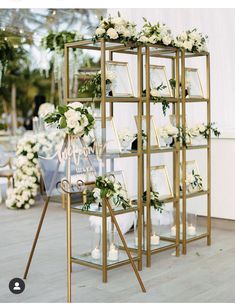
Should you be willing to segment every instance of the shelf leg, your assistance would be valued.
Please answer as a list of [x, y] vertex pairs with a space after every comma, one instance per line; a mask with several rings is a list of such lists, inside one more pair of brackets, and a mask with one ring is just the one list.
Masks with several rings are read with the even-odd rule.
[[127, 245], [125, 240], [118, 223], [114, 214], [111, 206], [108, 200], [106, 199], [104, 200], [107, 206], [113, 222], [116, 227], [118, 233], [123, 245], [126, 252], [130, 261], [130, 262], [135, 274], [138, 281], [142, 290], [142, 292], [146, 292], [146, 290], [143, 283], [138, 271], [135, 264]]

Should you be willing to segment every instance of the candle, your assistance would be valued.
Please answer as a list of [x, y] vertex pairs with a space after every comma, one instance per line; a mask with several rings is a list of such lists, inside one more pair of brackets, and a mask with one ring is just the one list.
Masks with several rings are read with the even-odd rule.
[[[171, 229], [171, 236], [176, 236], [176, 226], [172, 226]], [[184, 225], [180, 224], [180, 233], [184, 232], [183, 231], [183, 226]]]
[[113, 261], [114, 261], [118, 260], [118, 251], [113, 243], [111, 243], [109, 252], [108, 253], [108, 260]]
[[151, 245], [159, 245], [160, 243], [160, 237], [158, 236], [154, 233], [151, 237]]
[[188, 231], [188, 235], [195, 235], [196, 233], [196, 227], [195, 227], [191, 225], [189, 227], [188, 225], [187, 233]]
[[138, 237], [135, 237], [135, 245], [138, 246]]
[[101, 254], [100, 256], [100, 251], [96, 246], [94, 250], [92, 250], [91, 255], [93, 259], [100, 259]]

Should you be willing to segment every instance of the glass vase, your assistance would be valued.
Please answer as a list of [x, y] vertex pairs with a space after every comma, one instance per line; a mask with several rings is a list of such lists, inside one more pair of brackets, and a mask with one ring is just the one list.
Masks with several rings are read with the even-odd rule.
[[197, 232], [197, 215], [193, 213], [187, 213], [187, 234], [190, 236], [195, 236]]
[[102, 249], [101, 243], [102, 237], [101, 226], [99, 225], [95, 226], [97, 227], [93, 227], [92, 239], [91, 254], [92, 259], [97, 260], [101, 259]]
[[107, 253], [107, 260], [111, 262], [115, 262], [118, 261], [119, 257], [119, 242], [118, 235], [116, 230], [111, 230], [108, 232], [108, 236]]

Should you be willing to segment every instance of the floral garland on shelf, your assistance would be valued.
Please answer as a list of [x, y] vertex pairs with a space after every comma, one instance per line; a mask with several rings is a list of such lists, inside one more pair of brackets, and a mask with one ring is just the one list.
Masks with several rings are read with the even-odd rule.
[[116, 207], [122, 206], [125, 211], [129, 206], [130, 208], [130, 201], [127, 197], [126, 191], [123, 187], [121, 183], [117, 181], [114, 175], [110, 175], [108, 176], [99, 176], [96, 178], [95, 187], [93, 190], [87, 190], [86, 193], [87, 202], [84, 204], [82, 210], [89, 210], [91, 204], [95, 202], [101, 203], [102, 199], [105, 198], [111, 199]]
[[190, 192], [195, 191], [195, 192], [199, 190], [200, 192], [203, 188], [202, 181], [202, 177], [193, 170], [192, 169], [192, 174], [188, 174], [186, 177], [186, 181], [185, 179], [187, 189], [189, 193]]
[[176, 38], [174, 41], [174, 45], [179, 48], [182, 48], [189, 52], [200, 52], [207, 51], [207, 42], [208, 36], [203, 36], [202, 32], [201, 34], [196, 28], [194, 29], [185, 31], [178, 36]]
[[83, 137], [84, 136], [88, 136], [91, 131], [93, 131], [95, 120], [92, 114], [91, 108], [86, 106], [79, 102], [74, 102], [67, 105], [60, 106], [59, 105], [55, 111], [48, 114], [43, 118], [47, 124], [56, 124], [58, 129], [65, 129], [66, 134]]
[[26, 136], [20, 140], [17, 146], [16, 157], [16, 170], [14, 174], [14, 188], [8, 189], [7, 193], [6, 206], [13, 209], [28, 209], [35, 204], [35, 197], [37, 194], [37, 190], [39, 183], [40, 175], [38, 163], [38, 158], [39, 154], [44, 157], [48, 157], [52, 156], [55, 151], [60, 147], [60, 142], [63, 138], [63, 134], [59, 131], [53, 131], [48, 134], [44, 133], [34, 135]]
[[102, 15], [101, 17], [99, 25], [96, 29], [95, 34], [93, 37], [93, 41], [94, 43], [100, 38], [115, 40], [119, 39], [121, 42], [125, 44], [131, 42], [136, 42], [136, 24], [130, 22], [121, 17], [120, 13], [118, 11], [118, 17], [111, 17], [110, 15], [106, 18], [105, 19]]
[[[151, 191], [150, 194], [150, 204], [153, 208], [161, 213], [164, 209], [163, 206], [164, 208], [164, 204], [163, 202], [159, 200], [159, 194], [160, 193]], [[147, 192], [145, 191], [142, 196], [143, 203], [144, 202], [148, 201], [147, 200]]]
[[149, 43], [154, 44], [160, 43], [161, 44], [167, 45], [171, 45], [173, 41], [173, 37], [171, 33], [171, 30], [164, 24], [160, 24], [159, 22], [156, 24], [152, 25], [147, 19], [143, 17], [143, 19], [145, 22], [142, 29], [140, 33], [138, 33], [138, 42], [145, 44]]
[[187, 147], [188, 144], [191, 138], [192, 139], [201, 136], [205, 138], [206, 139], [208, 139], [210, 135], [210, 130], [214, 135], [215, 137], [219, 137], [221, 133], [220, 132], [216, 126], [215, 128], [215, 122], [207, 124], [198, 124], [191, 128], [185, 127], [187, 128], [179, 127], [179, 132], [177, 138], [177, 140], [182, 142], [183, 145]]
[[215, 124], [214, 122], [212, 123], [207, 124], [209, 125], [203, 124], [198, 124], [189, 129], [189, 134], [191, 138], [194, 138], [200, 136], [205, 137], [203, 138], [208, 139], [210, 135], [210, 131], [215, 135], [213, 136], [219, 137], [221, 133], [220, 132], [216, 126], [215, 128]]
[[[95, 74], [90, 75], [90, 79], [86, 80], [83, 85], [79, 88], [79, 92], [82, 93], [90, 93], [93, 100], [96, 98], [100, 98], [101, 96], [101, 71], [100, 71]], [[108, 95], [111, 90], [111, 86], [116, 77], [115, 73], [110, 71], [106, 71], [106, 75], [105, 73], [106, 79], [106, 93], [107, 97]]]

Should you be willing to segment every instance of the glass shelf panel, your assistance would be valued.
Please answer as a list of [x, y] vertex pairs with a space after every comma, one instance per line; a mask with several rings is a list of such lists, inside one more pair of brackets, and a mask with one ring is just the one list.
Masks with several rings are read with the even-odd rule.
[[[100, 259], [96, 259], [92, 258], [91, 253], [92, 252], [88, 252], [78, 255], [77, 255], [72, 258], [76, 259], [89, 263], [102, 266], [102, 253]], [[108, 266], [120, 263], [126, 261], [130, 260], [129, 259], [125, 251], [119, 250], [119, 255], [118, 260], [113, 261], [107, 260], [107, 264]], [[135, 257], [137, 255], [133, 255], [132, 253], [132, 258], [133, 256]]]
[[[207, 231], [206, 227], [202, 227], [200, 226], [196, 228], [196, 233], [195, 235], [191, 235], [187, 234], [186, 237], [187, 241], [189, 239], [195, 238], [202, 235], [207, 233]], [[162, 232], [161, 235], [163, 237], [171, 239], [175, 239], [175, 236], [172, 236], [170, 232], [170, 231], [166, 232]], [[182, 240], [182, 232], [180, 235], [180, 239]]]

